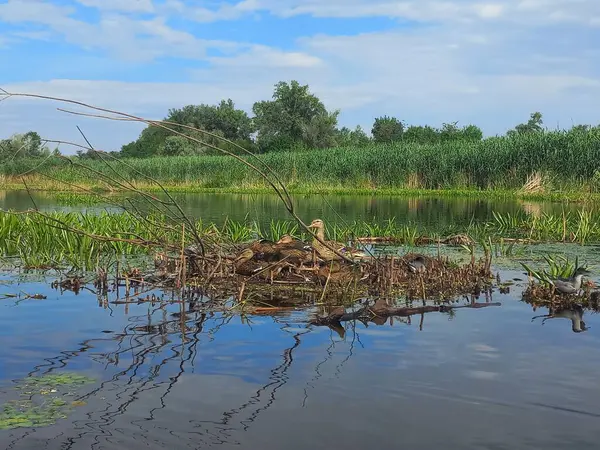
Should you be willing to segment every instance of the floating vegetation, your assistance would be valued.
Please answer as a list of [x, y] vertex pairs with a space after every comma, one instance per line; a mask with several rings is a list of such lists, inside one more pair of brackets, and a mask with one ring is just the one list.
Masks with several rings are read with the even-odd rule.
[[67, 206], [86, 205], [94, 205], [103, 204], [107, 202], [107, 200], [105, 196], [93, 193], [80, 193], [61, 192], [53, 194], [52, 198], [58, 204]]
[[548, 255], [544, 255], [543, 258], [548, 263], [549, 269], [535, 270], [525, 263], [519, 262], [529, 275], [537, 280], [541, 283], [547, 285], [551, 285], [553, 280], [562, 278], [567, 279], [572, 278], [579, 267], [587, 269], [587, 265], [581, 266], [579, 264], [579, 259], [576, 255], [574, 262], [570, 261], [568, 257], [560, 255], [556, 256]]
[[577, 255], [574, 261], [570, 261], [568, 257], [560, 255], [556, 256], [545, 255], [544, 260], [548, 263], [549, 269], [534, 269], [525, 263], [520, 262], [521, 266], [525, 269], [529, 277], [529, 283], [527, 288], [523, 293], [523, 300], [534, 305], [551, 304], [567, 304], [575, 302], [582, 305], [597, 304], [599, 292], [591, 289], [596, 286], [590, 281], [583, 281], [584, 276], [590, 273], [586, 265], [580, 265]]
[[67, 398], [74, 396], [76, 389], [86, 384], [94, 382], [94, 379], [74, 373], [62, 373], [58, 374], [49, 374], [42, 376], [31, 376], [17, 382], [15, 388], [19, 393], [19, 399], [8, 400], [0, 408], [0, 430], [12, 429], [22, 427], [28, 428], [35, 427], [42, 427], [52, 425], [61, 419], [67, 418], [69, 414], [75, 407], [85, 405], [85, 402], [78, 400], [71, 401]]
[[[125, 256], [146, 254], [149, 252], [142, 242], [156, 240], [156, 233], [149, 229], [146, 223], [130, 214], [101, 212], [97, 214], [55, 212], [42, 215], [37, 213], [15, 214], [0, 211], [0, 256], [9, 257], [18, 257], [24, 268], [51, 268], [66, 264], [72, 267], [93, 270], [101, 263], [118, 255]], [[168, 232], [160, 230], [162, 237], [170, 238]], [[174, 232], [171, 239], [176, 240], [178, 235]], [[154, 216], [149, 216], [147, 220], [152, 220]]]
[[559, 215], [544, 213], [537, 215], [529, 214], [522, 212], [515, 214], [508, 213], [502, 214], [493, 212], [494, 220], [484, 226], [491, 232], [509, 237], [527, 238], [528, 240], [535, 241], [571, 242], [583, 245], [592, 242], [600, 242], [600, 221], [598, 216], [591, 211], [583, 209], [574, 213], [570, 211]]

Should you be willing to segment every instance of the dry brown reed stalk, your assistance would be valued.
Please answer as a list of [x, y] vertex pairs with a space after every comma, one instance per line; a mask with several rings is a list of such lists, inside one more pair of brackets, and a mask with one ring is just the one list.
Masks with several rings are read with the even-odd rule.
[[[57, 108], [58, 110], [66, 113], [80, 116], [100, 118], [109, 120], [130, 121], [140, 122], [152, 126], [156, 126], [195, 143], [214, 149], [230, 156], [257, 172], [272, 188], [284, 204], [287, 211], [299, 224], [303, 229], [345, 261], [354, 264], [354, 260], [348, 257], [317, 236], [300, 217], [296, 214], [294, 206], [288, 191], [272, 168], [256, 155], [233, 141], [201, 129], [168, 121], [162, 121], [152, 120], [115, 110], [100, 107], [79, 101], [58, 97], [26, 93], [13, 93], [0, 88], [0, 92], [3, 96], [2, 100], [14, 97], [32, 98], [53, 101], [75, 105], [101, 112], [105, 114], [94, 114], [68, 110], [63, 108]], [[264, 171], [237, 155], [227, 150], [183, 133], [167, 125], [192, 130], [213, 137], [234, 147], [252, 158], [264, 167]], [[155, 182], [162, 188], [166, 195], [171, 196], [162, 185], [145, 174], [135, 171]], [[88, 151], [92, 151], [101, 156], [111, 156], [106, 154], [102, 155], [98, 150], [88, 147]], [[265, 171], [271, 174], [275, 180], [271, 180]], [[202, 240], [197, 241], [202, 247]], [[85, 165], [80, 166], [89, 169]], [[113, 114], [112, 117], [106, 114]]]
[[545, 178], [540, 171], [535, 171], [528, 176], [527, 180], [520, 190], [521, 193], [531, 193], [540, 192], [544, 190]]

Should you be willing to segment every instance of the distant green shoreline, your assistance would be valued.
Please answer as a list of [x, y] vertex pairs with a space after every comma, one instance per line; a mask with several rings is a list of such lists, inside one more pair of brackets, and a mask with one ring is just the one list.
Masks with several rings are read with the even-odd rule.
[[[83, 159], [75, 157], [70, 160], [51, 158], [46, 161], [32, 158], [16, 160], [0, 165], [0, 190], [24, 188], [22, 173], [29, 188], [50, 191], [74, 191], [75, 186], [111, 191], [121, 190], [119, 183], [131, 182], [140, 190], [159, 191], [157, 181], [173, 192], [202, 193], [273, 193], [264, 176], [274, 183], [277, 176], [293, 194], [376, 195], [458, 197], [566, 201], [600, 201], [600, 135], [596, 132], [580, 132], [570, 131], [527, 134], [522, 136], [489, 138], [478, 142], [447, 142], [425, 145], [402, 142], [391, 144], [373, 144], [366, 147], [343, 147], [317, 150], [269, 152], [252, 157], [246, 154], [239, 160], [226, 155], [176, 156], [160, 156], [148, 158], [121, 158]], [[256, 165], [257, 169], [251, 168], [244, 163]]]
[[[573, 202], [600, 202], [600, 193], [592, 193], [574, 190], [562, 192], [525, 192], [514, 190], [490, 189], [486, 190], [464, 189], [424, 189], [402, 188], [356, 188], [333, 186], [310, 187], [304, 186], [286, 186], [289, 193], [296, 195], [320, 195], [377, 196], [412, 197], [466, 197], [488, 199], [516, 199], [538, 201]], [[189, 185], [165, 184], [161, 183], [165, 189], [172, 193], [257, 194], [276, 194], [271, 187], [257, 186], [233, 187], [221, 187], [215, 188]], [[47, 185], [27, 184], [30, 191], [54, 193], [75, 193], [86, 196], [86, 193], [68, 185], [51, 184]], [[113, 188], [109, 190], [95, 185], [78, 183], [77, 184], [98, 194], [106, 194], [110, 192], [119, 193], [126, 192], [126, 189]], [[11, 182], [13, 183], [0, 183], [0, 191], [12, 191], [27, 190], [22, 183]], [[139, 185], [135, 187], [141, 191], [154, 193], [163, 191], [160, 187], [153, 185]]]

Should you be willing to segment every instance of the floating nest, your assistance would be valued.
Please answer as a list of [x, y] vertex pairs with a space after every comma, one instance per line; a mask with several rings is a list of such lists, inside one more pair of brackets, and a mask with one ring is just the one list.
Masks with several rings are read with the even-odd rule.
[[564, 306], [577, 305], [594, 310], [595, 311], [600, 310], [600, 291], [594, 289], [594, 284], [588, 281], [582, 283], [582, 288], [580, 294], [564, 294], [555, 290], [554, 286], [536, 282], [532, 280], [522, 294], [522, 300], [527, 303], [532, 305], [534, 309], [541, 306], [547, 307], [560, 305]]
[[[164, 254], [157, 255], [155, 264], [158, 270], [146, 277], [135, 273], [127, 281], [129, 285], [149, 283], [169, 288], [195, 287], [201, 288], [204, 295], [223, 298], [234, 296], [239, 299], [252, 297], [264, 301], [274, 297], [285, 300], [285, 304], [298, 304], [298, 298], [313, 302], [316, 294], [320, 299], [331, 298], [354, 300], [364, 296], [404, 296], [408, 301], [421, 299], [445, 301], [461, 295], [477, 294], [488, 289], [494, 279], [490, 269], [490, 259], [486, 258], [461, 265], [444, 257], [437, 258], [417, 253], [409, 253], [402, 256], [361, 257], [351, 261], [343, 260], [324, 261], [312, 253], [309, 259], [271, 258], [259, 253], [247, 254], [245, 258], [239, 259], [252, 246], [237, 247], [237, 253], [200, 255], [189, 252], [186, 257], [169, 257]], [[420, 256], [425, 271], [415, 272], [410, 263]]]

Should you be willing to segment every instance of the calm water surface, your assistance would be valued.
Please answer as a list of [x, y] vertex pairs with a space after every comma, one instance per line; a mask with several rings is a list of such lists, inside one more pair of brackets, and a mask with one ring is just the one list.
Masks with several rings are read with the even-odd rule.
[[[570, 320], [552, 319], [543, 324], [532, 316], [547, 313], [519, 301], [523, 282], [517, 282], [506, 295], [494, 292], [492, 300], [503, 303], [498, 307], [456, 310], [454, 314], [432, 313], [407, 320], [396, 319], [379, 326], [347, 323], [344, 337], [328, 328], [306, 326], [304, 311], [273, 316], [253, 316], [249, 320], [196, 313], [188, 316], [183, 334], [177, 305], [102, 305], [90, 291], [60, 293], [30, 276], [17, 277], [0, 272], [0, 294], [25, 292], [46, 294], [46, 300], [0, 300], [0, 400], [10, 397], [15, 380], [51, 372], [74, 371], [94, 377], [97, 383], [81, 388], [86, 405], [78, 407], [73, 415], [49, 427], [0, 431], [0, 448], [23, 449], [197, 449], [209, 447], [247, 449], [367, 448], [392, 449], [403, 448], [500, 449], [596, 448], [600, 423], [600, 317], [587, 312], [584, 318], [590, 329], [583, 333], [572, 333]], [[525, 278], [520, 270], [500, 271], [502, 279]]]
[[[491, 200], [468, 198], [405, 197], [379, 196], [355, 196], [312, 195], [293, 197], [297, 211], [302, 218], [308, 221], [318, 217], [328, 222], [363, 220], [382, 223], [394, 217], [399, 223], [416, 223], [424, 227], [466, 227], [469, 223], [494, 220], [492, 212], [504, 213], [524, 211], [537, 214], [544, 212], [556, 214], [561, 214], [563, 209], [576, 211], [580, 206], [546, 202], [534, 202], [511, 199], [503, 200]], [[290, 215], [285, 209], [280, 199], [276, 195], [254, 194], [173, 194], [176, 201], [180, 203], [185, 213], [208, 222], [222, 224], [225, 218], [238, 221], [255, 220], [266, 226], [271, 220], [290, 219]], [[43, 211], [97, 211], [112, 208], [105, 206], [61, 205], [52, 194], [37, 192], [32, 195], [36, 204]], [[25, 191], [0, 191], [0, 209], [24, 210], [33, 206], [31, 199]]]
[[[248, 449], [366, 448], [374, 445], [381, 449], [413, 448], [502, 449], [596, 448], [600, 423], [600, 316], [586, 312], [587, 332], [573, 333], [569, 319], [555, 319], [544, 322], [531, 317], [548, 312], [520, 302], [525, 276], [513, 263], [510, 270], [498, 265], [502, 280], [520, 278], [507, 295], [495, 291], [492, 300], [503, 303], [498, 307], [456, 310], [452, 315], [436, 313], [389, 321], [381, 325], [346, 324], [343, 336], [328, 328], [306, 326], [307, 311], [246, 318], [190, 313], [182, 325], [177, 304], [104, 304], [90, 291], [60, 293], [48, 285], [57, 277], [0, 272], [0, 298], [8, 294], [45, 294], [44, 300], [4, 298], [0, 300], [0, 403], [15, 397], [15, 383], [30, 375], [67, 372], [83, 373], [97, 380], [76, 394], [85, 404], [76, 408], [73, 414], [51, 426], [31, 429], [0, 430], [0, 449], [197, 449], [210, 447]], [[345, 220], [396, 220], [434, 226], [457, 225], [492, 219], [492, 212], [561, 212], [562, 205], [513, 201], [497, 202], [461, 199], [309, 196], [296, 198], [300, 215], [308, 219], [319, 216], [328, 220]], [[289, 217], [276, 198], [269, 195], [193, 194], [178, 196], [186, 212], [207, 221], [257, 219], [262, 222]], [[25, 209], [32, 205], [26, 193], [0, 191], [0, 208]], [[46, 194], [36, 194], [35, 201], [42, 210], [81, 210], [85, 207], [63, 207]], [[597, 247], [588, 247], [588, 263], [597, 260]]]

